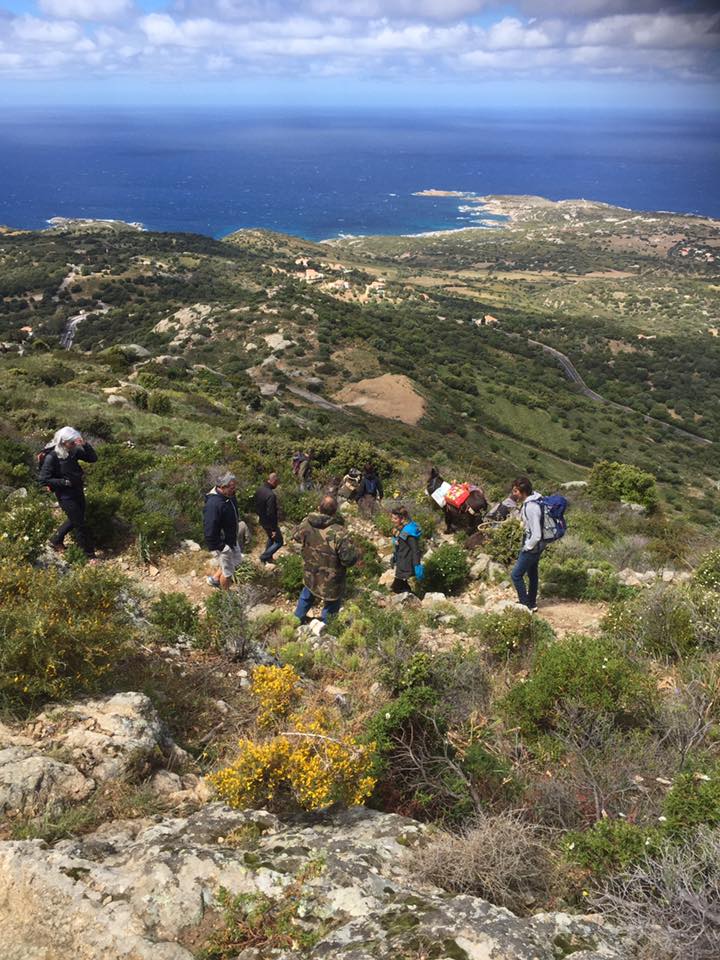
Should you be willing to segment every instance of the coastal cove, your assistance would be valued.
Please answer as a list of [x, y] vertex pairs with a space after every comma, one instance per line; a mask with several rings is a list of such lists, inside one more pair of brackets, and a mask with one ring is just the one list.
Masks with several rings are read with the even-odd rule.
[[58, 111], [41, 115], [16, 111], [0, 113], [0, 225], [41, 230], [51, 218], [61, 216], [141, 222], [148, 230], [180, 230], [220, 237], [245, 227], [260, 227], [318, 240], [345, 235], [419, 234], [489, 225], [494, 218], [467, 201], [468, 196], [495, 194], [537, 195], [556, 200], [581, 197], [639, 210], [665, 210], [719, 217], [717, 145], [720, 140], [718, 117], [647, 114], [642, 116], [564, 113], [553, 115], [506, 113], [290, 113], [223, 111], [207, 113]]

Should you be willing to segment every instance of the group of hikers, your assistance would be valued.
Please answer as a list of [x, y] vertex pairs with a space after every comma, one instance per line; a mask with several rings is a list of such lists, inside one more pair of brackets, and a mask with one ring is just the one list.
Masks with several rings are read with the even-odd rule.
[[[383, 484], [374, 465], [367, 463], [362, 471], [354, 469], [322, 495], [317, 510], [303, 519], [293, 536], [303, 560], [303, 584], [294, 613], [301, 623], [306, 623], [311, 609], [320, 607], [322, 621], [339, 611], [345, 591], [347, 571], [359, 561], [359, 552], [338, 509], [340, 499], [355, 501], [372, 513], [384, 499]], [[39, 484], [54, 493], [66, 519], [50, 540], [51, 547], [61, 553], [65, 548], [64, 539], [72, 529], [77, 543], [92, 563], [96, 559], [85, 517], [84, 475], [80, 462], [95, 463], [98, 454], [76, 429], [68, 426], [58, 430], [39, 456]], [[564, 498], [545, 498], [533, 490], [531, 481], [522, 475], [513, 482], [511, 492], [503, 504], [518, 511], [523, 527], [522, 547], [510, 576], [517, 592], [518, 603], [533, 612], [537, 610], [539, 560], [548, 543], [562, 535], [565, 526], [561, 515], [555, 521], [552, 501]], [[214, 567], [206, 582], [215, 589], [229, 589], [249, 541], [250, 529], [238, 510], [236, 476], [225, 471], [206, 495], [203, 511], [204, 538]], [[421, 582], [424, 577], [421, 543], [422, 531], [405, 506], [395, 505], [391, 509], [394, 578], [390, 587], [395, 594], [412, 593], [411, 580]], [[277, 472], [271, 472], [255, 492], [254, 509], [267, 541], [258, 559], [263, 564], [274, 564], [274, 556], [284, 545], [277, 492], [280, 481]], [[301, 490], [312, 490], [312, 451], [294, 456], [292, 466]]]

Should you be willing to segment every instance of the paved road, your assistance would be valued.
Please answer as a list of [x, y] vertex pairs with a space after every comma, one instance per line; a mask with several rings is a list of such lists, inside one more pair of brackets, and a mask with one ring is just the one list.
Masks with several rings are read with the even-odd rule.
[[[582, 378], [569, 357], [554, 348], [526, 337], [528, 343], [540, 348], [546, 353], [551, 356], [561, 364], [569, 380], [577, 384], [581, 393], [596, 402], [607, 404], [628, 413], [642, 416], [645, 423], [652, 423], [668, 429], [683, 437], [705, 446], [712, 445], [712, 441], [694, 434], [674, 425], [645, 414], [642, 414], [630, 407], [608, 399], [589, 388]], [[509, 338], [522, 339], [521, 335], [505, 331], [499, 331]]]

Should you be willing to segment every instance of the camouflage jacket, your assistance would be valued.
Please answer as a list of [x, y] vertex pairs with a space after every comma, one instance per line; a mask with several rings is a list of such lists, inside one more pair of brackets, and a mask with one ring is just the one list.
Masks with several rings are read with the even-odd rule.
[[303, 520], [294, 538], [300, 542], [304, 566], [304, 585], [317, 597], [327, 600], [338, 600], [343, 594], [347, 568], [354, 565], [358, 558], [357, 550], [351, 538], [346, 532], [344, 518], [340, 515], [328, 516], [321, 514], [312, 514]]

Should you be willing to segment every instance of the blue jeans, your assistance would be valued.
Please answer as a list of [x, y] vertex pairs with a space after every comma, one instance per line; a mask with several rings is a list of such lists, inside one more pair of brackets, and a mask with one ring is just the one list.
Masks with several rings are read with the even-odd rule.
[[[538, 566], [543, 547], [541, 545], [530, 551], [521, 550], [516, 563], [511, 573], [511, 578], [517, 592], [519, 602], [531, 609], [537, 605], [538, 584], [539, 580]], [[528, 579], [528, 589], [525, 585], [525, 575]]]
[[284, 545], [284, 540], [279, 526], [274, 532], [267, 528], [264, 528], [267, 538], [266, 547], [259, 559], [264, 562], [269, 561], [278, 550]]
[[[317, 599], [305, 585], [300, 594], [295, 612], [295, 616], [303, 622], [310, 609], [315, 603]], [[342, 600], [339, 598], [335, 600], [325, 600], [321, 614], [321, 618], [323, 622], [327, 623], [328, 616], [338, 613], [341, 606]]]

